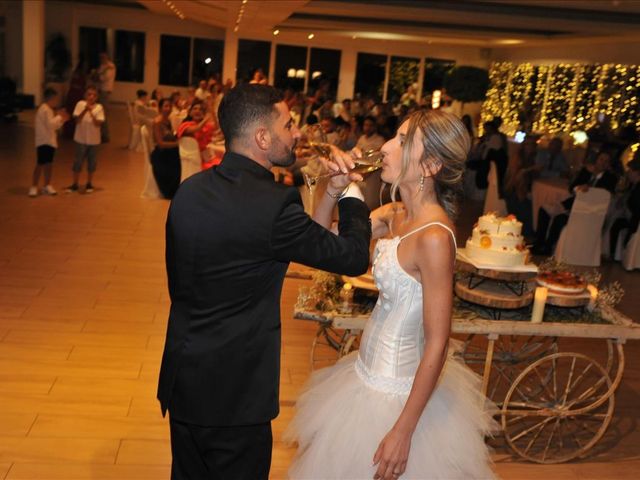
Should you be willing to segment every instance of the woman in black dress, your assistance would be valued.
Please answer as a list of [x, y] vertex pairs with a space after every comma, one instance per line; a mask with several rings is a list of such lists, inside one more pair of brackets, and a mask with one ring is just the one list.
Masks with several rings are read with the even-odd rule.
[[181, 169], [179, 152], [177, 139], [173, 132], [169, 116], [172, 110], [172, 105], [169, 99], [161, 99], [158, 104], [160, 115], [154, 119], [153, 126], [153, 131], [155, 147], [151, 155], [152, 170], [159, 189], [163, 196], [168, 199], [172, 199], [179, 186], [181, 174]]

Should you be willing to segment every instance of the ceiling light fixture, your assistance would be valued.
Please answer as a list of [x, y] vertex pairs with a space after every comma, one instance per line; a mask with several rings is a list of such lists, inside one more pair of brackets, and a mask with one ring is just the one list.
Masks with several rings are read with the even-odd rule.
[[315, 37], [314, 33], [310, 33], [308, 36], [309, 41], [310, 40], [314, 38]]
[[281, 30], [277, 29], [273, 31], [273, 35], [275, 36], [279, 35], [280, 31]]

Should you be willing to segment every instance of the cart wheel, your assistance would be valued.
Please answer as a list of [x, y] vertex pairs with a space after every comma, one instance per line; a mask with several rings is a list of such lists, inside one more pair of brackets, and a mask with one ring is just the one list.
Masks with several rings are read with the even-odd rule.
[[610, 389], [612, 383], [605, 369], [598, 363], [585, 355], [574, 353], [555, 353], [539, 360], [527, 367], [516, 379], [506, 395], [501, 414], [502, 426], [507, 442], [518, 455], [533, 462], [547, 464], [565, 462], [583, 455], [602, 437], [611, 420], [614, 406], [614, 396]]
[[[504, 335], [495, 340], [492, 366], [486, 396], [499, 405], [516, 377], [520, 374], [525, 366], [545, 356], [558, 351], [557, 337]], [[460, 355], [469, 366], [479, 374], [483, 374], [483, 369], [486, 357], [487, 344], [484, 336], [477, 336], [472, 334], [466, 338]]]
[[311, 370], [322, 368], [333, 365], [340, 356], [340, 352], [343, 341], [344, 333], [335, 329], [329, 324], [321, 324], [312, 343], [310, 357]]
[[345, 333], [347, 333], [346, 338], [344, 342], [340, 351], [340, 358], [358, 349], [359, 347], [359, 334], [355, 334], [349, 330]]

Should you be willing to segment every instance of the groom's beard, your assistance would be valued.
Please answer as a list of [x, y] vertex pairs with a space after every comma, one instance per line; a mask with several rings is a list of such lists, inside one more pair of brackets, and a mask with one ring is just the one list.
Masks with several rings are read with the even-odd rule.
[[282, 150], [281, 154], [274, 156], [269, 159], [272, 165], [277, 166], [286, 167], [290, 166], [294, 164], [296, 160], [295, 149], [297, 145], [297, 139], [293, 144], [291, 148], [287, 148], [286, 146], [282, 145]]

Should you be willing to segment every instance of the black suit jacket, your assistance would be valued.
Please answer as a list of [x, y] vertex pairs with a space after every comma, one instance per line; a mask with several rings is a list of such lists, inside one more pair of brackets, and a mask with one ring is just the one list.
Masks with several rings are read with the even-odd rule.
[[234, 153], [226, 153], [221, 165], [193, 176], [180, 187], [170, 206], [166, 228], [166, 261], [171, 307], [157, 395], [164, 415], [168, 408], [173, 419], [204, 426], [250, 425], [267, 422], [277, 416], [280, 360], [280, 295], [285, 274], [290, 260], [328, 271], [352, 276], [364, 273], [368, 269], [371, 229], [366, 205], [358, 199], [346, 198], [339, 202], [340, 218], [338, 237], [313, 221], [304, 212], [299, 193], [296, 188], [275, 183], [271, 172], [250, 159]]
[[[583, 167], [569, 187], [572, 196], [562, 202], [563, 206], [568, 210], [570, 210], [575, 200], [574, 188], [581, 185], [587, 185], [591, 182], [593, 175], [589, 170]], [[607, 190], [613, 195], [619, 178], [609, 170], [603, 172], [603, 175], [598, 179], [593, 188], [601, 188]]]

